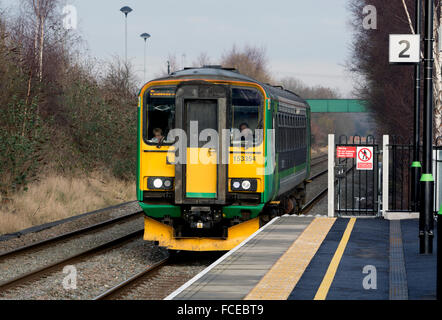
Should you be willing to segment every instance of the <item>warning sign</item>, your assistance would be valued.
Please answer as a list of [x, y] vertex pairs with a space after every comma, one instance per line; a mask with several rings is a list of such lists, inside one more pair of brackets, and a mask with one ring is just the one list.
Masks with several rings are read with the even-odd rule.
[[356, 158], [356, 147], [352, 147], [338, 146], [337, 149], [337, 158]]
[[373, 147], [357, 147], [357, 170], [373, 170]]

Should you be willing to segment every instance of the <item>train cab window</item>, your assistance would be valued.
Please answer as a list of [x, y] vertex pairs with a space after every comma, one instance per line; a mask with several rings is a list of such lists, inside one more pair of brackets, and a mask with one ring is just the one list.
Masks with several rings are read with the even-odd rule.
[[144, 137], [147, 143], [152, 144], [156, 144], [159, 142], [158, 135], [159, 130], [163, 138], [162, 143], [173, 143], [173, 141], [167, 141], [167, 136], [170, 130], [174, 129], [175, 119], [175, 88], [158, 88], [156, 89], [152, 89], [146, 94], [147, 110], [144, 114], [145, 119], [144, 122]]
[[263, 102], [262, 97], [258, 91], [253, 89], [237, 88], [232, 88], [231, 126], [232, 134], [232, 144], [242, 144], [246, 142], [251, 141], [257, 144], [262, 143], [262, 137], [256, 129], [263, 129], [260, 109], [261, 110]]

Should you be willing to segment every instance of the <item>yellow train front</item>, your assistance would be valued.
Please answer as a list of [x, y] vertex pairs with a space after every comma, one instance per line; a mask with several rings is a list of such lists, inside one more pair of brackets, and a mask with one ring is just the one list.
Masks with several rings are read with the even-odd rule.
[[138, 146], [137, 199], [145, 214], [145, 240], [153, 241], [171, 250], [208, 251], [221, 251], [230, 250], [247, 238], [275, 216], [299, 210], [305, 200], [305, 188], [310, 169], [310, 108], [305, 101], [292, 92], [258, 82], [231, 69], [209, 66], [178, 71], [165, 78], [156, 79], [146, 84], [140, 92], [138, 111]]

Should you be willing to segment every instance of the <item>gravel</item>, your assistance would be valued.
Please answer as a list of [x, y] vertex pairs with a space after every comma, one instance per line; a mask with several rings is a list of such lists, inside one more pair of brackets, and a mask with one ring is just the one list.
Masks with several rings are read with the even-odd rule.
[[[82, 261], [76, 263], [77, 289], [64, 289], [63, 281], [68, 275], [61, 269], [43, 278], [10, 290], [3, 294], [0, 299], [65, 299], [69, 300], [84, 299], [91, 299], [135, 274], [143, 270], [146, 266], [156, 263], [168, 255], [167, 249], [157, 247], [151, 242], [138, 239], [96, 254]], [[143, 217], [141, 216], [129, 221], [58, 243], [55, 250], [53, 246], [42, 249], [0, 261], [0, 282], [4, 281], [75, 254], [111, 240], [143, 228]], [[204, 269], [210, 262], [195, 258], [195, 262], [182, 265], [178, 264], [162, 267], [160, 273], [156, 276], [149, 278], [124, 294], [123, 299], [161, 299]], [[42, 231], [24, 235], [18, 238], [0, 242], [0, 253], [19, 247], [43, 240], [113, 218], [140, 211], [139, 205], [135, 202], [108, 211], [104, 211], [61, 224]], [[327, 173], [308, 185], [307, 190], [307, 202], [327, 186]], [[327, 197], [323, 197], [309, 212], [308, 215], [327, 215]], [[327, 163], [312, 167], [312, 176], [326, 169]]]
[[64, 273], [62, 269], [36, 281], [31, 282], [18, 288], [11, 289], [0, 297], [0, 299], [13, 300], [29, 299], [36, 300], [81, 300], [92, 299], [117, 284], [142, 270], [147, 266], [164, 259], [168, 254], [167, 250], [157, 247], [151, 242], [145, 241], [142, 239], [137, 239], [122, 245], [106, 250], [88, 257], [74, 265], [77, 274], [76, 281], [76, 288], [64, 288], [63, 282], [72, 271]]
[[169, 260], [167, 264], [152, 273], [147, 275], [122, 292], [114, 299], [123, 300], [161, 300], [177, 289], [195, 276], [220, 257], [225, 252], [209, 252], [205, 253], [197, 252], [181, 252]]
[[81, 252], [112, 240], [143, 228], [143, 217], [132, 218], [129, 222], [123, 223], [106, 228], [97, 232], [96, 231], [58, 243], [55, 245], [35, 250], [9, 258], [2, 259], [0, 262], [0, 282], [6, 281], [23, 274], [66, 258]]
[[26, 234], [19, 237], [4, 241], [0, 241], [0, 253], [12, 250], [16, 248], [51, 238], [62, 234], [76, 230], [114, 218], [137, 212], [141, 210], [137, 202], [132, 202], [119, 207], [101, 211], [93, 214], [81, 217], [75, 220], [60, 224], [45, 230]]

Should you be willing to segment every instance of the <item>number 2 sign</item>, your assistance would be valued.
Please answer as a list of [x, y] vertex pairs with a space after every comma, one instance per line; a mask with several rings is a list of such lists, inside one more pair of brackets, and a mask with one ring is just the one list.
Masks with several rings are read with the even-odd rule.
[[412, 64], [419, 63], [420, 59], [420, 35], [406, 34], [391, 34], [389, 42], [389, 62], [392, 64]]

